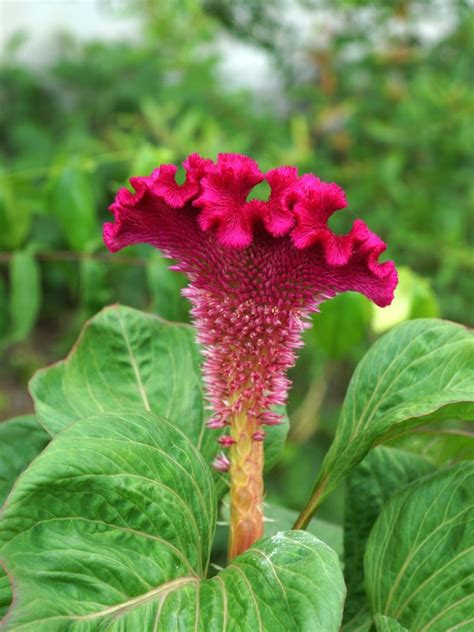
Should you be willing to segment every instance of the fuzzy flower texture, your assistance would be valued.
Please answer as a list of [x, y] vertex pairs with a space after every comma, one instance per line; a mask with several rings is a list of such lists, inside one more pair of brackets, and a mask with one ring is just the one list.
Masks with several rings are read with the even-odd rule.
[[[148, 177], [131, 178], [135, 193], [121, 188], [111, 208], [116, 222], [104, 224], [104, 242], [112, 252], [133, 244], [147, 243], [161, 250], [164, 255], [178, 261], [172, 268], [188, 275], [189, 286], [184, 292], [193, 305], [192, 314], [205, 355], [204, 371], [209, 399], [214, 413], [207, 426], [220, 429], [232, 424], [243, 411], [252, 421], [254, 441], [262, 441], [265, 435], [263, 427], [280, 422], [274, 407], [285, 403], [289, 385], [285, 371], [295, 363], [295, 352], [301, 345], [301, 331], [309, 325], [309, 317], [323, 301], [345, 291], [359, 291], [380, 306], [389, 305], [398, 280], [393, 262], [378, 263], [379, 256], [387, 247], [361, 220], [356, 220], [347, 235], [335, 235], [328, 226], [328, 220], [334, 212], [347, 206], [344, 190], [336, 184], [324, 182], [311, 173], [299, 176], [295, 167], [285, 166], [262, 173], [253, 158], [237, 154], [220, 154], [216, 163], [193, 153], [182, 163], [187, 177], [181, 185], [176, 182], [177, 166], [164, 164]], [[252, 199], [252, 189], [265, 179], [271, 191], [268, 201]], [[219, 440], [223, 447], [230, 447], [236, 440], [231, 433], [222, 435]], [[229, 465], [227, 457], [222, 454], [216, 459], [215, 466], [225, 471]]]

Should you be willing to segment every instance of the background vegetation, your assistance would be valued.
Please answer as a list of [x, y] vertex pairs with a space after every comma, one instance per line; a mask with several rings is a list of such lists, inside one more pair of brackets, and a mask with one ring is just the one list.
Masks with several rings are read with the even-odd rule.
[[[0, 135], [2, 139], [0, 177], [0, 416], [5, 417], [32, 410], [25, 386], [34, 369], [64, 356], [84, 320], [106, 305], [117, 301], [157, 313], [170, 320], [187, 320], [189, 306], [178, 294], [183, 281], [149, 247], [135, 247], [111, 257], [101, 242], [101, 223], [108, 218], [107, 205], [130, 175], [147, 174], [160, 162], [179, 162], [193, 150], [214, 158], [219, 150], [252, 154], [264, 168], [289, 163], [345, 186], [351, 209], [333, 219], [335, 230], [347, 230], [356, 213], [389, 243], [389, 254], [401, 269], [401, 282], [394, 307], [379, 313], [362, 296], [344, 295], [325, 305], [307, 336], [307, 345], [292, 376], [295, 384], [289, 406], [292, 428], [283, 463], [273, 471], [268, 482], [270, 499], [300, 509], [308, 494], [308, 483], [332, 436], [337, 412], [354, 366], [378, 334], [408, 317], [439, 315], [470, 325], [474, 324], [470, 208], [473, 202], [474, 92], [472, 78], [474, 20], [468, 2], [337, 0], [331, 3], [299, 2], [314, 27], [308, 42], [300, 36], [298, 24], [284, 19], [288, 0], [222, 2], [211, 0], [151, 0], [131, 4], [122, 19], [140, 18], [143, 30], [137, 41], [80, 43], [65, 35], [55, 42], [58, 54], [46, 68], [33, 69], [17, 62], [19, 40], [11, 43], [0, 71]], [[277, 89], [268, 95], [236, 89], [235, 77], [220, 73], [219, 41], [250, 43], [269, 55]], [[445, 18], [452, 26], [433, 40], [422, 36], [420, 25], [426, 14]], [[336, 521], [340, 518], [339, 499], [334, 495], [321, 514]]]

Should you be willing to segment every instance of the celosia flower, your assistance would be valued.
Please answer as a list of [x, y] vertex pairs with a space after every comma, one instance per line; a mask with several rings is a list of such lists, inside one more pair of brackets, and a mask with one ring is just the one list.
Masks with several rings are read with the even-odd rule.
[[[186, 174], [184, 184], [176, 183], [176, 166], [164, 164], [150, 176], [130, 179], [136, 193], [121, 189], [111, 207], [116, 222], [104, 226], [104, 240], [111, 252], [139, 242], [151, 244], [178, 262], [173, 268], [187, 274], [190, 284], [184, 292], [192, 304], [192, 313], [204, 355], [204, 373], [213, 415], [207, 425], [211, 428], [228, 428], [229, 433], [219, 439], [221, 446], [229, 450], [230, 460], [221, 453], [214, 464], [221, 472], [230, 464], [232, 489], [242, 510], [234, 522], [241, 542], [234, 553], [251, 544], [256, 534], [251, 522], [261, 510], [262, 482], [255, 472], [263, 466], [263, 426], [279, 423], [280, 418], [274, 408], [285, 403], [289, 385], [285, 372], [294, 364], [296, 351], [301, 345], [301, 333], [322, 301], [348, 290], [360, 292], [380, 306], [388, 305], [392, 299], [397, 277], [393, 262], [379, 263], [378, 258], [387, 246], [358, 219], [347, 235], [335, 235], [328, 226], [330, 215], [347, 205], [344, 192], [337, 184], [324, 182], [313, 175], [298, 176], [296, 168], [284, 166], [262, 174], [255, 160], [239, 154], [220, 154], [216, 164], [193, 153], [183, 164]], [[251, 199], [252, 188], [266, 179], [272, 193], [267, 201]]]

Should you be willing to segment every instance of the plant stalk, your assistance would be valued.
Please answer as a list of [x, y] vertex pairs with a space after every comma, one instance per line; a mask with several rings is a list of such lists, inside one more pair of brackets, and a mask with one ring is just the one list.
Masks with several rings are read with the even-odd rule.
[[326, 496], [326, 480], [324, 477], [321, 482], [315, 487], [309, 500], [297, 519], [292, 528], [295, 530], [306, 529], [317, 509]]
[[255, 543], [263, 534], [263, 466], [264, 462], [263, 441], [252, 439], [253, 435], [262, 429], [255, 420], [244, 412], [234, 415], [231, 424], [231, 436], [235, 442], [230, 449], [230, 524], [228, 557], [229, 561], [245, 551]]

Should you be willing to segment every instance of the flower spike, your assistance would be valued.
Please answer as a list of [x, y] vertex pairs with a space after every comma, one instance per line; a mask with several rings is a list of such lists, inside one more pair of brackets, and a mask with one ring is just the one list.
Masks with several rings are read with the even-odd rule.
[[[285, 373], [295, 363], [297, 350], [302, 346], [301, 335], [322, 302], [344, 291], [359, 291], [381, 307], [391, 303], [398, 277], [393, 262], [378, 262], [386, 244], [357, 219], [347, 235], [334, 235], [327, 222], [334, 212], [347, 206], [344, 190], [336, 184], [324, 182], [312, 174], [299, 176], [295, 167], [285, 166], [262, 173], [254, 159], [238, 154], [219, 154], [216, 164], [193, 153], [183, 164], [186, 175], [183, 185], [176, 183], [176, 166], [164, 164], [150, 176], [130, 179], [135, 193], [121, 188], [110, 208], [115, 221], [104, 225], [104, 241], [112, 253], [131, 244], [148, 243], [179, 262], [172, 267], [186, 274], [190, 284], [183, 292], [191, 302], [193, 318], [203, 350], [205, 385], [213, 415], [206, 425], [210, 428], [230, 430], [218, 440], [230, 456], [220, 455], [213, 461], [216, 469], [230, 472], [231, 498], [230, 558], [238, 555], [263, 534], [263, 454], [264, 426], [281, 423], [275, 407], [285, 404], [290, 383]], [[270, 185], [271, 194], [267, 201], [251, 199], [252, 188], [264, 180]]]

